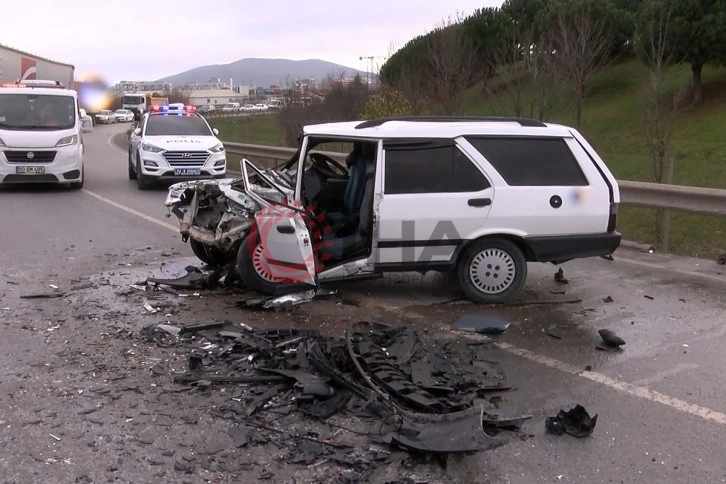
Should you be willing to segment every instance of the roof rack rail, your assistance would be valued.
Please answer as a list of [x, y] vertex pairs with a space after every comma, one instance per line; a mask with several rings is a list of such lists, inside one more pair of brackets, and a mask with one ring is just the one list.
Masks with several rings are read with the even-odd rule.
[[390, 117], [368, 120], [356, 125], [356, 129], [362, 129], [380, 126], [388, 122], [395, 121], [418, 122], [515, 122], [524, 127], [546, 127], [546, 124], [540, 121], [528, 118], [512, 117], [482, 116], [398, 116], [394, 117]]

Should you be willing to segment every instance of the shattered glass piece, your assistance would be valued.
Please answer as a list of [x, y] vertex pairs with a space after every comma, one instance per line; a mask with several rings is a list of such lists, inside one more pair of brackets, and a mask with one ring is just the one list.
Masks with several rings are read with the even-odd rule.
[[466, 331], [471, 331], [483, 334], [500, 334], [505, 332], [511, 324], [499, 318], [490, 316], [473, 314], [469, 314], [462, 316], [455, 324], [455, 328]]
[[176, 326], [165, 324], [161, 324], [156, 327], [168, 333], [176, 336], [180, 334], [181, 330], [182, 329]]

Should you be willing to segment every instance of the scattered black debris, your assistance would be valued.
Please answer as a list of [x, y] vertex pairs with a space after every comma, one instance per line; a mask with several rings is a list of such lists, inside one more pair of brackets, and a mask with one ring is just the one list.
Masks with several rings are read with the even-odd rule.
[[609, 329], [601, 329], [597, 331], [601, 337], [606, 344], [611, 347], [619, 347], [625, 344], [625, 341], [620, 337], [613, 331]]
[[565, 278], [563, 269], [559, 267], [559, 269], [554, 275], [554, 280], [559, 283], [564, 284], [569, 284], [569, 281]]
[[611, 255], [605, 255], [600, 257], [602, 258], [609, 261], [614, 261], [614, 259], [613, 255], [609, 254]]
[[654, 297], [648, 295], [644, 295], [644, 297], [650, 300], [654, 300]]
[[42, 293], [33, 293], [19, 296], [24, 299], [41, 299], [60, 298], [65, 296], [65, 292], [44, 292]]
[[463, 316], [455, 323], [455, 327], [460, 330], [471, 331], [484, 334], [500, 334], [505, 332], [510, 325], [510, 323], [495, 317], [483, 315], [469, 314]]
[[471, 346], [459, 341], [426, 343], [411, 328], [397, 328], [366, 322], [356, 323], [345, 338], [326, 337], [316, 331], [287, 329], [260, 330], [229, 322], [193, 332], [183, 329], [173, 336], [155, 326], [146, 327], [141, 336], [161, 344], [188, 347], [190, 374], [174, 376], [175, 382], [191, 386], [217, 384], [239, 384], [236, 402], [218, 409], [216, 415], [232, 415], [239, 424], [228, 431], [236, 447], [260, 445], [271, 440], [290, 449], [290, 462], [313, 465], [326, 459], [349, 464], [357, 461], [349, 455], [371, 452], [365, 461], [383, 463], [387, 458], [374, 458], [381, 452], [361, 449], [310, 434], [310, 430], [272, 423], [264, 419], [265, 412], [289, 414], [295, 410], [310, 417], [325, 420], [335, 415], [378, 420], [378, 424], [366, 424], [372, 430], [364, 433], [376, 442], [416, 454], [444, 456], [491, 449], [507, 443], [498, 433], [510, 431], [521, 433], [521, 427], [531, 416], [509, 418], [488, 414], [484, 407], [492, 394], [510, 389], [498, 364], [485, 356], [489, 348], [483, 345]]
[[613, 298], [610, 296], [605, 297], [607, 298], [603, 298], [603, 302], [607, 303], [611, 303], [614, 302]]
[[559, 435], [566, 433], [579, 438], [588, 436], [592, 433], [596, 425], [598, 413], [591, 417], [588, 413], [585, 408], [578, 404], [567, 412], [561, 409], [555, 417], [548, 417], [545, 422], [545, 426], [548, 433]]
[[592, 367], [591, 365], [587, 365], [585, 368], [585, 371], [589, 371], [588, 372], [592, 371]]
[[562, 339], [562, 337], [556, 334], [549, 331], [546, 331], [545, 334], [550, 337], [560, 340]]
[[718, 257], [717, 262], [720, 265], [726, 265], [726, 253], [723, 253]]
[[236, 272], [235, 263], [231, 263], [225, 267], [215, 267], [210, 270], [205, 271], [193, 266], [187, 266], [185, 275], [175, 279], [149, 278], [146, 280], [146, 284], [161, 286], [168, 286], [172, 288], [183, 289], [217, 289], [221, 286], [225, 288], [245, 288]]

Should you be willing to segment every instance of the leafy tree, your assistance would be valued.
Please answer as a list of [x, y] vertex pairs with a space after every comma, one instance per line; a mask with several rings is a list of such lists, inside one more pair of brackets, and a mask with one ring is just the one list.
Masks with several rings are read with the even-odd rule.
[[661, 0], [669, 5], [671, 13], [669, 30], [670, 40], [674, 57], [681, 59], [690, 64], [693, 80], [693, 97], [696, 104], [702, 100], [702, 69], [705, 64], [722, 62], [726, 60], [726, 0]]
[[365, 107], [362, 117], [365, 119], [372, 119], [396, 116], [403, 116], [412, 114], [412, 105], [404, 96], [400, 91], [391, 89], [382, 89], [379, 93], [372, 95]]

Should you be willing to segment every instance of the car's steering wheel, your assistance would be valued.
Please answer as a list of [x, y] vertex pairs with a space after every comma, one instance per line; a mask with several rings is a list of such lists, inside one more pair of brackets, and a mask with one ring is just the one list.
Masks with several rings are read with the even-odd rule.
[[330, 157], [321, 153], [311, 153], [309, 154], [312, 164], [311, 168], [327, 179], [347, 179], [349, 175], [347, 171], [343, 165]]

